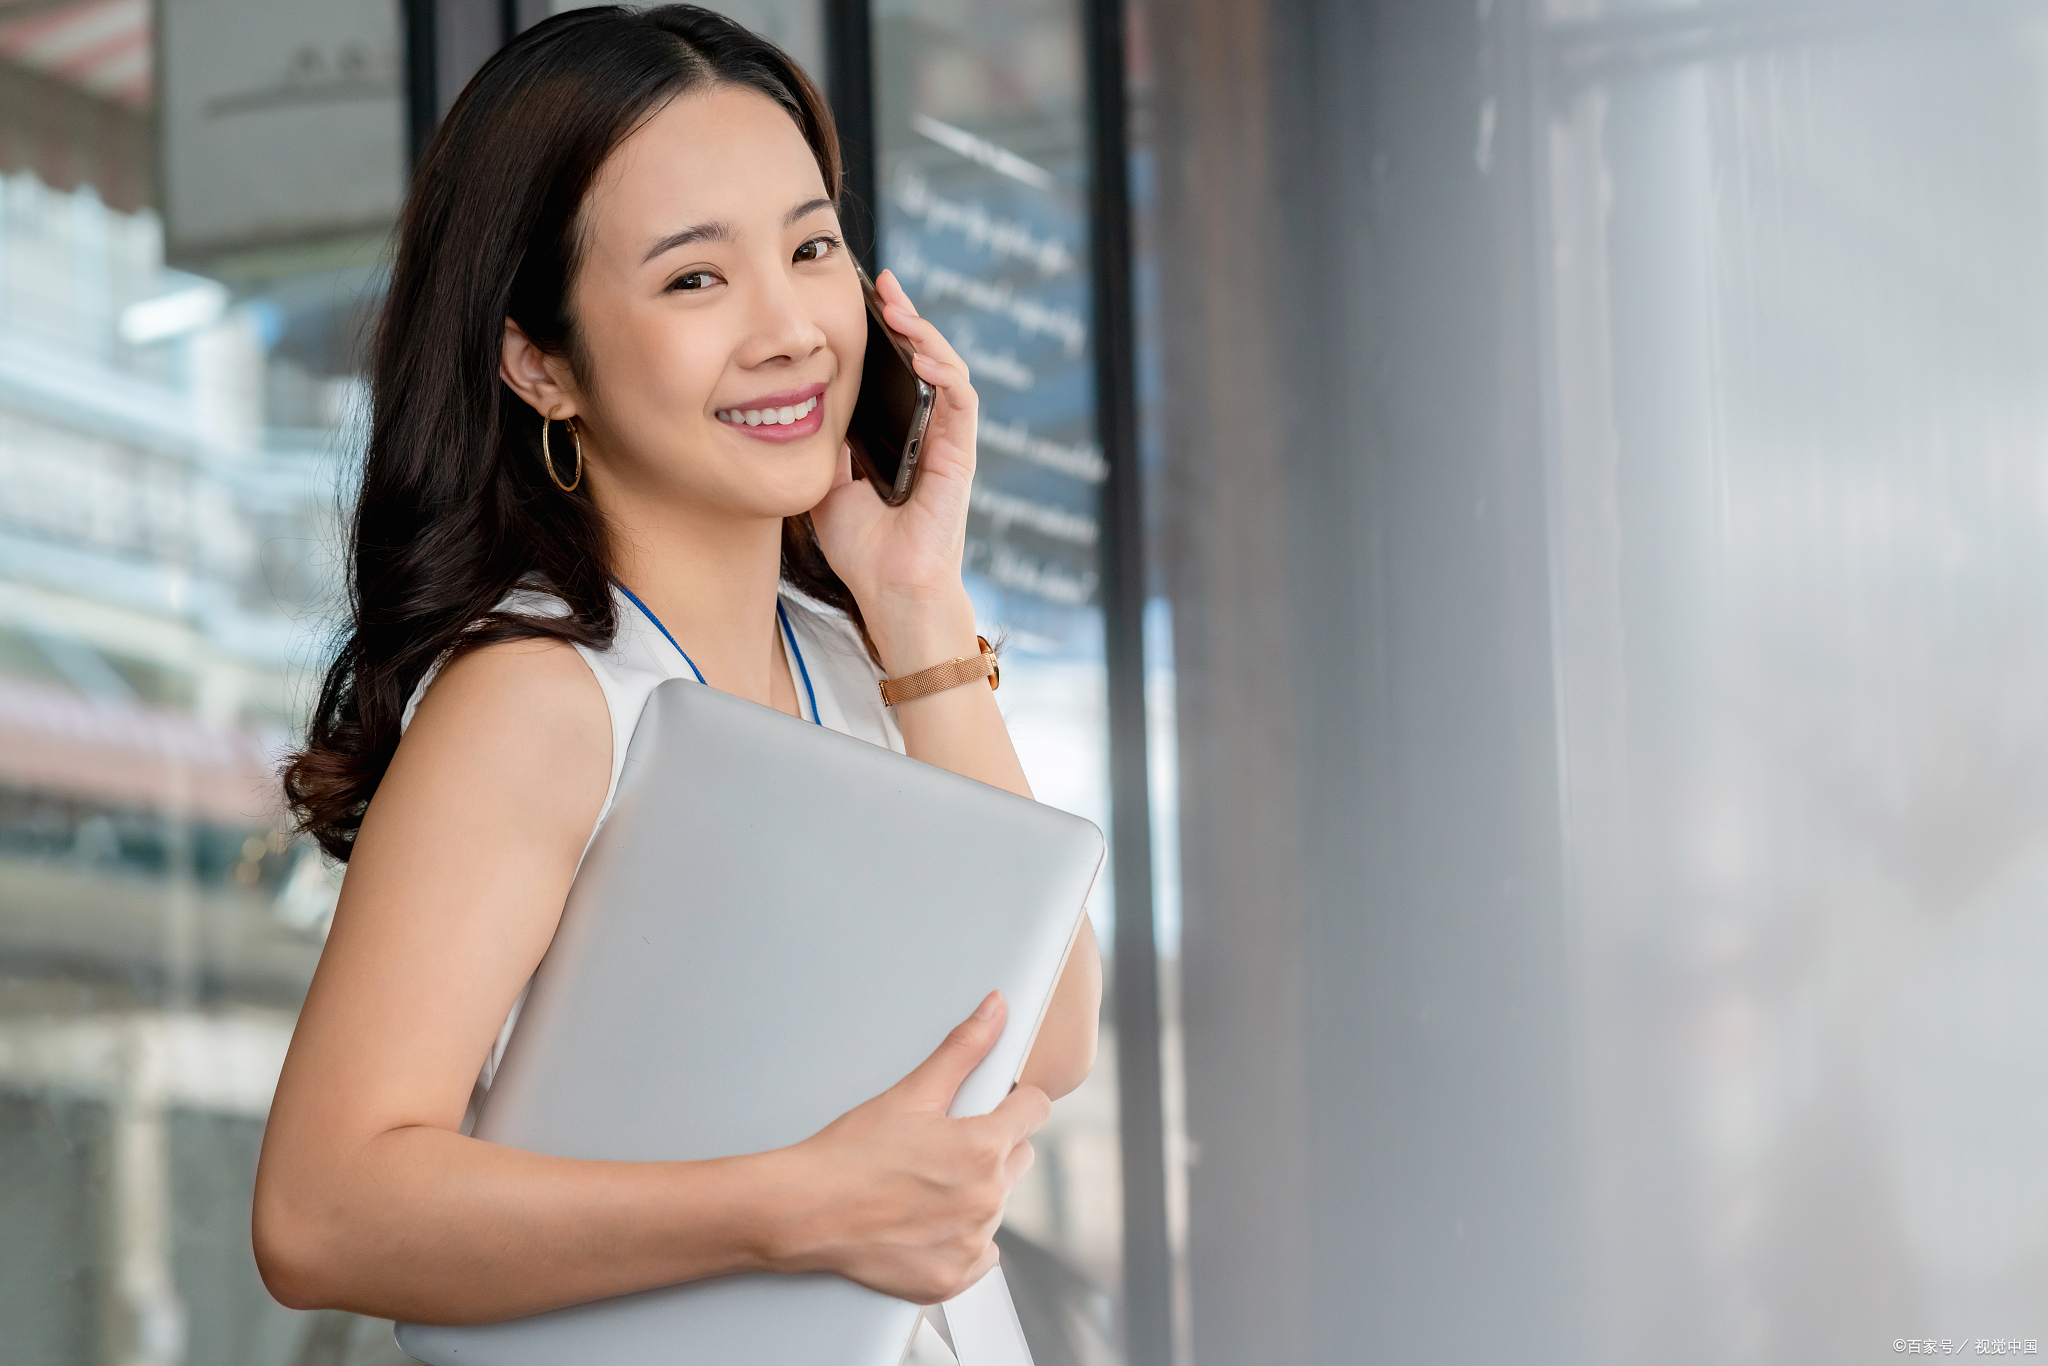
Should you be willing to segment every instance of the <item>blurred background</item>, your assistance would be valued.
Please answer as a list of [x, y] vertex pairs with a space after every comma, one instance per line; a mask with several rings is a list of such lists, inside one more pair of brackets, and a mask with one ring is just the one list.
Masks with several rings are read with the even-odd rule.
[[[850, 240], [894, 271], [968, 358], [984, 403], [969, 580], [986, 627], [1010, 637], [1002, 698], [1038, 795], [1108, 828], [1115, 867], [1094, 910], [1112, 975], [1098, 1073], [1058, 1108], [1001, 1236], [1039, 1363], [1825, 1363], [2038, 1352], [2048, 1309], [2048, 0], [733, 0], [719, 7], [785, 46], [828, 89], [848, 150]], [[248, 1253], [249, 1182], [271, 1089], [332, 908], [339, 874], [285, 828], [271, 770], [294, 740], [342, 608], [341, 531], [366, 417], [361, 354], [413, 156], [478, 64], [552, 7], [532, 0], [0, 0], [0, 1359], [25, 1366], [395, 1366], [388, 1325], [271, 1303]]]

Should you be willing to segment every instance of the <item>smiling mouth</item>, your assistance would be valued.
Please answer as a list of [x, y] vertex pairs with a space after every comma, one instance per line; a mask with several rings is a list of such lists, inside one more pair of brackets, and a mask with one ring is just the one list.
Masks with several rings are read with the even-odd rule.
[[820, 396], [815, 395], [799, 403], [774, 408], [744, 409], [735, 408], [717, 411], [715, 415], [720, 421], [737, 426], [762, 426], [793, 425], [810, 415], [820, 403]]

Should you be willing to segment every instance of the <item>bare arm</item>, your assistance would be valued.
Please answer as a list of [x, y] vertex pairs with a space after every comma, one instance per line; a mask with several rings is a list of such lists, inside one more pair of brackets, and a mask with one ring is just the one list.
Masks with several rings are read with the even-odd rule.
[[971, 1282], [993, 1258], [988, 1241], [1009, 1190], [1031, 1160], [1025, 1135], [1044, 1121], [1044, 1095], [1021, 1086], [993, 1116], [961, 1122], [944, 1117], [953, 1090], [1000, 1032], [1001, 1004], [962, 1025], [919, 1072], [806, 1142], [768, 1154], [687, 1164], [585, 1162], [517, 1152], [458, 1133], [470, 1086], [508, 1010], [545, 950], [609, 780], [610, 731], [603, 699], [586, 665], [566, 646], [509, 644], [458, 659], [429, 692], [365, 818], [336, 917], [280, 1079], [259, 1165], [253, 1235], [264, 1281], [281, 1302], [436, 1323], [491, 1321], [663, 1284], [743, 1270], [831, 1270], [906, 1298], [935, 1301]]
[[[908, 752], [914, 757], [1028, 797], [1031, 792], [993, 692], [980, 683], [954, 688], [902, 704], [895, 709]], [[1091, 1070], [1095, 1059], [1102, 983], [1099, 955], [1092, 924], [1085, 918], [1021, 1078], [1056, 1099], [1074, 1090]], [[890, 677], [901, 677], [938, 662], [974, 652], [973, 607], [962, 589], [955, 604], [912, 604], [887, 618], [869, 620]]]
[[[914, 345], [917, 373], [938, 391], [916, 492], [905, 506], [887, 509], [866, 485], [852, 481], [850, 466], [812, 517], [827, 557], [856, 595], [889, 677], [899, 678], [953, 658], [976, 652], [974, 610], [961, 578], [966, 518], [974, 469], [978, 402], [963, 360], [932, 324], [920, 317], [892, 273], [885, 271], [877, 282], [889, 326]], [[993, 693], [979, 684], [956, 687], [895, 708], [909, 754], [924, 761], [1028, 797], [1032, 794]], [[1085, 921], [1021, 1078], [1058, 1098], [1080, 1085], [1094, 1063], [1101, 992], [1100, 958], [1092, 925]]]

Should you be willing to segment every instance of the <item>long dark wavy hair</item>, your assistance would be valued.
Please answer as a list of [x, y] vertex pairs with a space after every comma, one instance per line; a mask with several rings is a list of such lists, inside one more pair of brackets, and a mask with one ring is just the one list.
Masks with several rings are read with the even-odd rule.
[[[309, 721], [305, 747], [281, 771], [286, 799], [300, 826], [336, 859], [348, 860], [359, 825], [398, 745], [402, 708], [436, 659], [495, 642], [540, 636], [605, 649], [617, 629], [605, 524], [585, 492], [562, 494], [542, 465], [539, 418], [498, 376], [503, 324], [510, 317], [542, 351], [564, 358], [580, 383], [589, 382], [569, 297], [580, 257], [580, 205], [601, 164], [629, 133], [680, 94], [715, 84], [755, 89], [785, 108], [814, 152], [829, 197], [840, 198], [840, 155], [829, 108], [814, 85], [782, 51], [727, 18], [680, 3], [642, 11], [614, 7], [572, 10], [530, 28], [488, 60], [456, 102], [420, 162], [400, 224], [392, 280], [374, 336], [370, 366], [371, 428], [350, 535], [349, 625]], [[785, 521], [781, 573], [791, 586], [861, 622], [852, 594], [824, 560], [807, 515]], [[522, 582], [559, 597], [564, 616], [494, 610]]]

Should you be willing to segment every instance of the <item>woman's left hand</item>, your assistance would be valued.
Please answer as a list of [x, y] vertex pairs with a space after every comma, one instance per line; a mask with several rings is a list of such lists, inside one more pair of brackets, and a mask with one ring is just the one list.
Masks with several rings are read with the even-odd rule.
[[887, 506], [865, 479], [855, 480], [847, 453], [833, 487], [811, 516], [827, 561], [851, 589], [872, 629], [886, 630], [892, 618], [955, 606], [965, 599], [961, 576], [967, 514], [975, 459], [978, 400], [964, 362], [933, 325], [918, 314], [893, 272], [883, 271], [876, 283], [887, 324], [913, 345], [915, 372], [938, 392], [919, 454], [920, 471], [912, 498], [898, 507]]

